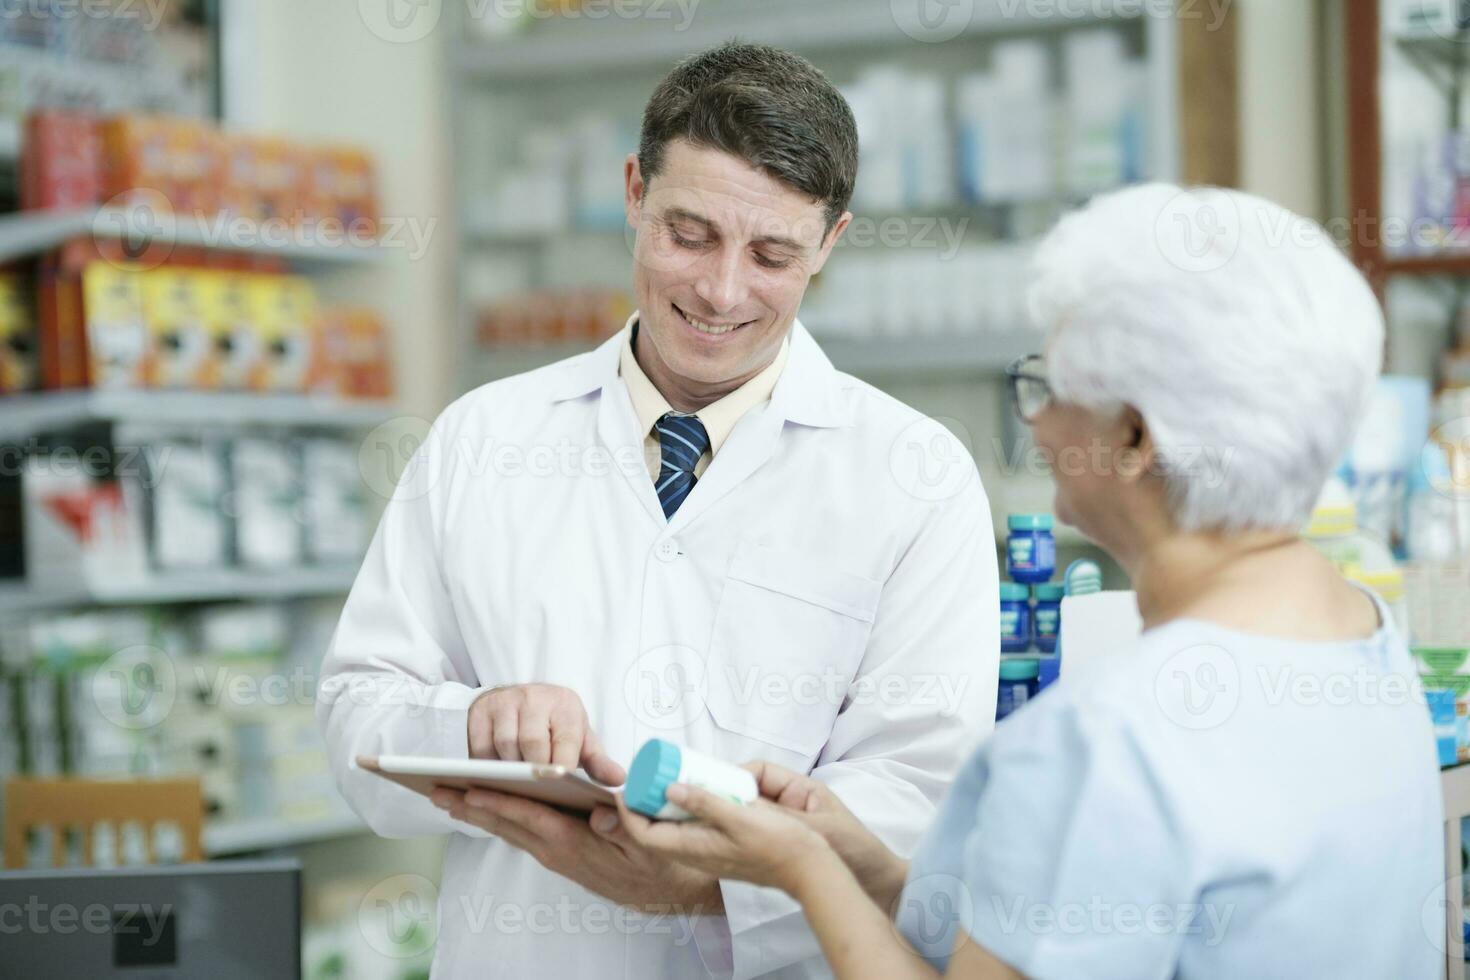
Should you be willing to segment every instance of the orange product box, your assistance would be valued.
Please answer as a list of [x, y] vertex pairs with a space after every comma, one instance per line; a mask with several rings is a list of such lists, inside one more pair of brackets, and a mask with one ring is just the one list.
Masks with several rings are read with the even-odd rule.
[[293, 225], [300, 224], [306, 155], [294, 144], [284, 139], [266, 137], [249, 137], [255, 184], [253, 213], [258, 221], [284, 220]]
[[127, 261], [118, 243], [79, 240], [43, 257], [39, 269], [37, 293], [41, 379], [44, 388], [130, 388], [144, 385], [144, 360], [147, 345], [141, 286], [142, 268]]
[[330, 220], [355, 237], [359, 236], [376, 237], [379, 215], [374, 162], [370, 154], [355, 147], [321, 147], [308, 152], [302, 207], [311, 221]]
[[333, 307], [324, 311], [319, 322], [319, 356], [314, 389], [353, 398], [387, 399], [393, 396], [391, 340], [383, 320], [375, 310], [359, 307]]
[[54, 110], [42, 110], [30, 114], [25, 120], [20, 161], [20, 207], [25, 210], [87, 207], [96, 203], [102, 194], [102, 151], [98, 120], [87, 114]]
[[310, 280], [297, 276], [259, 276], [254, 279], [251, 291], [254, 321], [259, 337], [260, 353], [250, 377], [249, 388], [263, 391], [303, 391], [311, 377], [313, 352], [318, 348], [315, 339], [318, 310], [315, 292]]
[[257, 170], [256, 139], [238, 134], [222, 133], [219, 138], [219, 153], [217, 161], [218, 210], [229, 218], [239, 218], [251, 221], [260, 221], [265, 216]]
[[28, 391], [36, 387], [39, 377], [36, 322], [31, 293], [34, 281], [30, 276], [17, 272], [0, 272], [0, 394]]
[[215, 130], [205, 122], [154, 116], [122, 115], [105, 120], [101, 125], [104, 183], [102, 198], [110, 202], [123, 204], [149, 199], [140, 195], [150, 190], [162, 196], [176, 213], [212, 213], [217, 203], [217, 192], [219, 139]]
[[205, 274], [197, 270], [175, 266], [164, 266], [146, 271], [142, 276], [143, 309], [147, 333], [144, 373], [148, 386], [163, 388], [208, 388], [214, 385], [218, 377], [215, 354], [206, 323], [204, 288]]

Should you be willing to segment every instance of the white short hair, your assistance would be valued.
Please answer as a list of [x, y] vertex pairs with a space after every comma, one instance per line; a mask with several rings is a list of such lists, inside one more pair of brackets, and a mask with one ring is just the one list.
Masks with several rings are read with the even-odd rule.
[[1235, 191], [1146, 184], [1107, 194], [1063, 218], [1038, 247], [1029, 299], [1034, 320], [1047, 334], [1047, 373], [1056, 398], [1102, 412], [1132, 406], [1143, 416], [1157, 449], [1173, 518], [1182, 530], [1299, 529], [1307, 520], [1323, 485], [1346, 451], [1382, 363], [1384, 325], [1379, 303], [1365, 280], [1319, 225], [1263, 199]]

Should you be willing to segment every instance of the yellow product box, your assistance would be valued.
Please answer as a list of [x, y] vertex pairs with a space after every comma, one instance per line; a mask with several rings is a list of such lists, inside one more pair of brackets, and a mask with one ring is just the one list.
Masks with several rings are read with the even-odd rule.
[[148, 335], [145, 375], [149, 386], [164, 388], [203, 388], [211, 386], [215, 375], [213, 351], [206, 325], [203, 282], [206, 275], [198, 270], [173, 267], [160, 267], [143, 273], [144, 316]]
[[313, 367], [315, 329], [318, 313], [317, 297], [310, 281], [299, 276], [260, 276], [252, 289], [254, 300], [254, 320], [260, 338], [261, 354], [252, 377], [251, 388], [263, 391], [303, 391]]
[[145, 384], [145, 366], [148, 343], [145, 321], [142, 283], [144, 271], [111, 261], [94, 261], [85, 266], [81, 277], [82, 307], [85, 319], [85, 349], [90, 365], [87, 375], [96, 388], [139, 387]]
[[257, 325], [254, 297], [255, 280], [260, 277], [247, 273], [209, 271], [201, 273], [205, 322], [213, 352], [214, 386], [225, 389], [246, 389], [262, 355], [261, 335]]
[[36, 387], [39, 373], [37, 333], [37, 323], [28, 288], [29, 280], [17, 273], [0, 273], [0, 393], [10, 393], [30, 390]]

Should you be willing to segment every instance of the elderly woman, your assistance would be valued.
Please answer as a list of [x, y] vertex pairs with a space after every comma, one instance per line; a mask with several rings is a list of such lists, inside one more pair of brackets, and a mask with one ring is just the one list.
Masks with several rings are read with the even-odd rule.
[[677, 785], [668, 797], [700, 818], [691, 824], [654, 823], [625, 810], [618, 815], [636, 840], [712, 873], [778, 887], [799, 899], [837, 977], [1241, 978], [1436, 977], [1442, 837], [1433, 737], [1408, 654], [1382, 603], [1352, 585], [1297, 534], [1351, 435], [1379, 368], [1384, 328], [1373, 293], [1317, 225], [1244, 194], [1149, 185], [1105, 196], [1064, 219], [1040, 247], [1032, 307], [1047, 332], [1046, 355], [1011, 368], [1017, 406], [1045, 451], [1089, 465], [1056, 468], [1056, 513], [1115, 555], [1136, 586], [1143, 638], [1091, 674], [1069, 678], [1010, 718], [966, 765], [911, 861], [892, 854], [819, 782], [770, 766], [755, 766], [766, 801], [744, 808]]

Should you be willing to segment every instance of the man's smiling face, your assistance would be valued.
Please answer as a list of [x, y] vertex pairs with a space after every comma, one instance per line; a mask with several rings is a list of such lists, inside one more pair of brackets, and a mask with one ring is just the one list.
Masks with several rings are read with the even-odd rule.
[[[796, 315], [810, 278], [820, 271], [851, 215], [846, 213], [828, 233], [823, 205], [732, 155], [678, 139], [667, 145], [660, 173], [645, 182], [635, 155], [625, 164], [627, 218], [636, 231], [634, 278], [640, 317], [638, 352], [645, 369], [661, 389], [670, 383], [682, 394], [699, 401], [731, 391], [772, 362]], [[677, 393], [663, 392], [673, 402]]]

